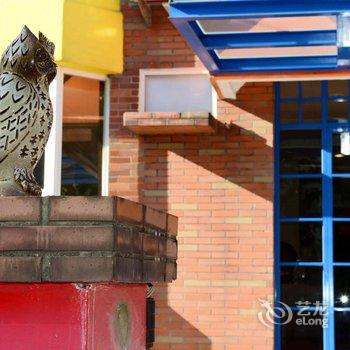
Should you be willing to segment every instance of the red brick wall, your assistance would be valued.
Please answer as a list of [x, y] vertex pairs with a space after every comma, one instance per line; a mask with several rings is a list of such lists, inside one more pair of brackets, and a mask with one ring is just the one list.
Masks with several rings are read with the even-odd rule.
[[166, 12], [161, 8], [155, 8], [153, 12], [154, 23], [151, 29], [146, 29], [138, 10], [124, 4], [125, 28], [125, 71], [122, 76], [114, 78], [112, 83], [111, 128], [111, 193], [137, 200], [179, 216], [179, 245], [178, 280], [170, 285], [157, 287], [157, 342], [154, 349], [247, 350], [272, 350], [273, 332], [260, 324], [257, 319], [257, 313], [260, 309], [258, 298], [272, 298], [273, 232], [272, 198], [273, 194], [273, 155], [272, 142], [273, 90], [271, 84], [246, 84], [239, 93], [236, 101], [230, 102], [219, 101], [218, 118], [219, 124], [217, 133], [213, 135], [179, 135], [139, 137], [122, 128], [122, 114], [127, 111], [138, 111], [138, 73], [140, 68], [191, 67], [201, 64], [168, 20]]

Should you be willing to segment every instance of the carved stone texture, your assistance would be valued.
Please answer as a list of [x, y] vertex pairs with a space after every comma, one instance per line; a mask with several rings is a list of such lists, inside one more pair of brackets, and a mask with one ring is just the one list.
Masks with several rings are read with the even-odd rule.
[[41, 189], [32, 173], [38, 163], [44, 151], [50, 132], [53, 116], [52, 106], [49, 95], [49, 85], [55, 77], [57, 72], [54, 60], [54, 45], [40, 32], [38, 38], [25, 26], [19, 35], [9, 46], [1, 58], [0, 67], [0, 196], [21, 196], [28, 195], [41, 196]]

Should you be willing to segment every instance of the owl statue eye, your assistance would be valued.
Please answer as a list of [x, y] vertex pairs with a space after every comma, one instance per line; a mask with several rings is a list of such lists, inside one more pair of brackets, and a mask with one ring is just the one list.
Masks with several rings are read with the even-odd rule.
[[38, 49], [36, 52], [35, 56], [35, 60], [38, 67], [41, 68], [45, 68], [49, 60], [49, 55], [42, 49]]

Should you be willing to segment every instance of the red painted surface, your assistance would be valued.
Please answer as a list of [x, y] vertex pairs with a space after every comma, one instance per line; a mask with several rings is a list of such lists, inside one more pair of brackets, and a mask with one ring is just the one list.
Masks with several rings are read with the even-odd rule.
[[100, 350], [119, 349], [118, 343], [118, 335], [116, 331], [116, 310], [119, 302], [123, 302], [129, 305], [129, 313], [132, 327], [131, 328], [130, 338], [132, 342], [128, 350], [141, 350], [145, 349], [146, 330], [146, 308], [145, 287], [137, 285], [126, 285], [113, 286], [107, 285], [101, 285], [93, 289], [91, 295], [91, 304], [94, 308], [89, 311], [89, 325], [90, 329], [89, 333], [88, 350]]
[[128, 304], [131, 320], [131, 337], [130, 350], [143, 350], [145, 346], [145, 285], [90, 285], [86, 288], [81, 288], [74, 284], [0, 284], [0, 350], [97, 350], [120, 350], [116, 327], [115, 315], [118, 302], [123, 301]]

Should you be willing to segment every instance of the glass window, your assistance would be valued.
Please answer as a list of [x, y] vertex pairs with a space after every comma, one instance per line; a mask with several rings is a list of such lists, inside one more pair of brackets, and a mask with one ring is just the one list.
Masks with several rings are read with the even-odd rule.
[[341, 150], [340, 133], [334, 133], [333, 136], [333, 162], [332, 160], [333, 166], [333, 173], [350, 173], [350, 156], [345, 154], [341, 153]]
[[330, 120], [330, 121], [337, 122], [343, 122], [347, 121], [348, 117], [348, 104], [347, 100], [340, 99], [338, 100], [330, 100], [328, 103], [328, 116]]
[[302, 105], [302, 121], [307, 123], [308, 122], [312, 122], [317, 123], [321, 121], [322, 113], [322, 106], [320, 101], [315, 101], [311, 102], [303, 102]]
[[331, 81], [328, 81], [328, 96], [331, 97], [336, 97], [341, 96], [345, 97], [349, 95], [348, 88], [349, 83], [348, 82], [347, 80], [335, 80]]
[[305, 98], [320, 98], [321, 96], [321, 81], [303, 81], [302, 84], [302, 97]]
[[[350, 179], [346, 178], [333, 178], [333, 211], [334, 211], [333, 215], [336, 217], [350, 217]], [[350, 256], [349, 259], [350, 261]]]
[[336, 266], [334, 269], [334, 299], [335, 297], [334, 303], [336, 307], [350, 307], [350, 267], [340, 267]]
[[290, 81], [292, 82], [281, 82], [280, 85], [280, 92], [281, 98], [298, 98], [298, 82], [294, 81]]
[[297, 123], [298, 121], [298, 115], [299, 107], [297, 102], [290, 102], [286, 103], [282, 102], [281, 105], [280, 113], [281, 123]]
[[[349, 103], [350, 99], [349, 81], [329, 81], [327, 82], [300, 82], [298, 98], [286, 100], [285, 96], [278, 101], [282, 111], [288, 104], [295, 105], [295, 113], [281, 113], [281, 118], [289, 116], [288, 122], [297, 123], [292, 125], [277, 124], [279, 135], [279, 189], [279, 259], [280, 283], [279, 287], [280, 297], [279, 301], [292, 307], [293, 319], [287, 324], [281, 323], [281, 342], [283, 350], [323, 349], [350, 350], [350, 220], [350, 156], [345, 143], [348, 139], [348, 123], [336, 127], [323, 125], [322, 120], [326, 116], [330, 122], [350, 123]], [[311, 315], [310, 319], [303, 319], [301, 324], [297, 324], [300, 310], [304, 313]], [[335, 313], [335, 329], [327, 324]], [[330, 341], [323, 345], [324, 333]], [[333, 239], [332, 243], [324, 245], [325, 239]], [[332, 149], [328, 149], [330, 136], [332, 139]], [[328, 152], [332, 152], [332, 161], [328, 161]], [[290, 95], [291, 86], [283, 92]], [[334, 222], [331, 227], [326, 218]]]
[[280, 182], [280, 211], [282, 217], [322, 217], [321, 202], [322, 197], [321, 193], [322, 189], [321, 179], [317, 178], [318, 179], [282, 179]]
[[280, 227], [280, 248], [281, 260], [282, 262], [311, 261], [322, 261], [322, 223], [282, 223]]
[[347, 350], [349, 349], [350, 339], [350, 312], [335, 312], [335, 336], [336, 350]]
[[281, 301], [292, 307], [299, 305], [301, 301], [303, 303], [307, 302], [311, 303], [322, 302], [322, 268], [316, 267], [308, 267], [289, 266], [285, 267], [281, 267]]
[[[322, 81], [304, 81], [300, 83], [296, 82], [286, 82], [280, 83], [280, 95], [281, 99], [280, 104], [280, 119], [282, 123], [297, 123], [299, 120], [299, 115], [304, 123], [320, 123], [322, 118]], [[342, 111], [336, 111], [332, 109], [331, 115], [339, 114]], [[289, 102], [285, 100], [289, 98]]]
[[215, 115], [217, 112], [213, 103], [213, 94], [215, 95], [210, 79], [210, 76], [206, 74], [171, 74], [168, 69], [166, 73], [160, 69], [158, 74], [154, 74], [146, 75], [144, 80], [146, 84], [142, 87], [143, 94], [144, 106], [139, 106], [144, 108], [144, 112], [192, 112], [205, 111]]
[[[289, 323], [282, 326], [282, 350], [323, 350], [323, 319], [319, 316], [313, 316], [302, 318], [295, 312], [292, 319]], [[309, 319], [311, 323], [309, 325]]]
[[350, 262], [350, 222], [335, 222], [333, 226], [334, 254], [334, 262]]
[[298, 122], [298, 109], [299, 111], [298, 103], [296, 102], [289, 102], [287, 103], [281, 103], [280, 108], [281, 106], [280, 113], [280, 119], [282, 123], [294, 123]]
[[66, 75], [64, 79], [63, 129], [62, 162], [62, 176], [61, 195], [101, 195], [102, 158], [103, 134], [103, 99], [104, 83], [96, 80], [73, 76]]
[[321, 131], [317, 130], [299, 130], [297, 131], [282, 131], [280, 134], [280, 173], [321, 173]]

